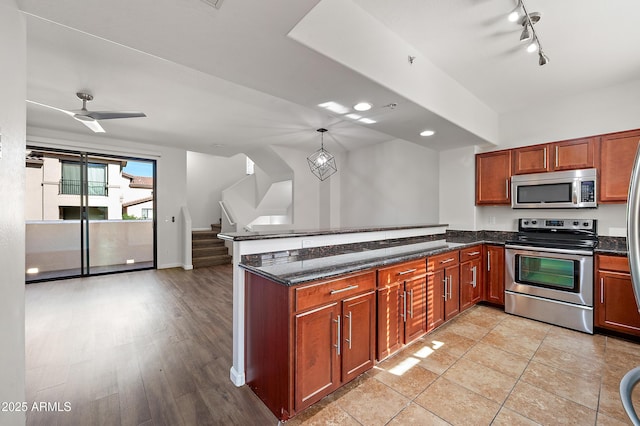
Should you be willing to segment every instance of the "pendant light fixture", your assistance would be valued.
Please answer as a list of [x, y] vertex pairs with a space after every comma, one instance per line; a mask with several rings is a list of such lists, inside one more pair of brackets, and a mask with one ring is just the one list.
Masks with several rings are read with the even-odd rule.
[[322, 181], [337, 172], [337, 168], [335, 158], [334, 156], [324, 149], [323, 140], [324, 133], [327, 132], [327, 129], [321, 128], [316, 130], [321, 134], [321, 148], [307, 158], [309, 166], [313, 174]]
[[527, 47], [527, 51], [530, 53], [538, 52], [540, 66], [545, 65], [549, 62], [549, 58], [544, 53], [539, 39], [535, 30], [534, 26], [541, 18], [541, 14], [537, 12], [528, 12], [524, 3], [524, 0], [519, 0], [517, 8], [509, 15], [508, 19], [513, 22], [519, 22], [523, 28], [520, 38], [520, 42], [530, 42]]

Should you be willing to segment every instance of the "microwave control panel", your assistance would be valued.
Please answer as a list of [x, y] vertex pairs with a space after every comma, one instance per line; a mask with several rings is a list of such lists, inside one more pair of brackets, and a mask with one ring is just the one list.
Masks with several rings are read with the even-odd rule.
[[595, 202], [595, 181], [581, 181], [581, 202]]

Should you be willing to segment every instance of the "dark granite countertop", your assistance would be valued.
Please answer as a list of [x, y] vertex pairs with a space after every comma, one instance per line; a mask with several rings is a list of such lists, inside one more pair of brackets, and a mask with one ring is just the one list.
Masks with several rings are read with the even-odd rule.
[[475, 245], [481, 243], [477, 241], [469, 242], [454, 242], [446, 240], [440, 240], [399, 246], [381, 249], [364, 251], [290, 262], [258, 267], [241, 264], [239, 265], [246, 270], [281, 284], [288, 286], [296, 285], [315, 280], [338, 276], [344, 274], [416, 259], [434, 255]]
[[600, 236], [598, 239], [598, 245], [595, 250], [596, 253], [603, 254], [622, 255], [626, 256], [627, 252], [626, 237], [614, 237]]
[[313, 230], [290, 230], [263, 232], [246, 232], [224, 233], [219, 233], [218, 238], [231, 241], [257, 240], [283, 238], [311, 236], [368, 232], [402, 230], [428, 228], [443, 227], [447, 227], [449, 224], [417, 224], [415, 225], [406, 225], [379, 227], [364, 227], [342, 228], [317, 229]]

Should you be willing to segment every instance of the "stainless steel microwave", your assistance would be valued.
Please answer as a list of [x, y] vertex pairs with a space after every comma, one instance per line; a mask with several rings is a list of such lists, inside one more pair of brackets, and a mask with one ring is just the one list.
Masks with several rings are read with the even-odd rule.
[[530, 174], [513, 176], [511, 180], [512, 208], [597, 208], [597, 169], [582, 169], [568, 171]]

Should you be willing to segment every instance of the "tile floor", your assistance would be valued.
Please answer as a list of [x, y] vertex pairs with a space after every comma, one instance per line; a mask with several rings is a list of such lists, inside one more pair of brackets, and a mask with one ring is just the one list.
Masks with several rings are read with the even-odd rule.
[[[476, 306], [419, 340], [289, 421], [287, 425], [339, 424], [344, 425], [490, 425], [617, 425], [630, 424], [620, 401], [618, 387], [621, 378], [630, 369], [640, 364], [640, 345], [616, 338], [599, 335], [589, 335], [510, 315], [488, 306]], [[640, 396], [634, 392], [636, 406], [640, 408]]]

